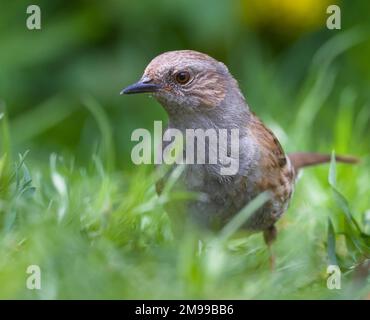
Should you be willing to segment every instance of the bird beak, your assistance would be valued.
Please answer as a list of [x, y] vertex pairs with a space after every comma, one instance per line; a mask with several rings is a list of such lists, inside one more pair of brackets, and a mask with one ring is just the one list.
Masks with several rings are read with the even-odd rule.
[[120, 93], [121, 95], [123, 94], [127, 94], [146, 93], [150, 93], [158, 91], [159, 88], [160, 90], [160, 86], [156, 84], [148, 82], [152, 80], [145, 78], [138, 82], [131, 85], [123, 89]]

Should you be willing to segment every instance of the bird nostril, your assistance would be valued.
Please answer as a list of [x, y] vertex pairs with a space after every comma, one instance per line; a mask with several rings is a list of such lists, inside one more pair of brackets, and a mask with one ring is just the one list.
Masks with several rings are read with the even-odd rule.
[[141, 82], [145, 84], [150, 83], [154, 80], [148, 77], [143, 77], [141, 81]]

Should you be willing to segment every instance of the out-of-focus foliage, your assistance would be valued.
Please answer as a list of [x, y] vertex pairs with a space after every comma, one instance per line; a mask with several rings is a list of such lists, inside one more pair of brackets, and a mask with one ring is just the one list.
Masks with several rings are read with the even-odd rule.
[[[342, 12], [342, 30], [326, 30], [326, 6], [333, 3], [325, 0], [279, 1], [272, 0], [204, 1], [187, 0], [129, 1], [110, 0], [36, 1], [42, 11], [42, 30], [29, 31], [26, 26], [28, 0], [3, 2], [0, 13], [0, 237], [0, 298], [329, 298], [365, 298], [369, 293], [368, 260], [370, 193], [370, 62], [369, 2], [363, 1], [336, 1]], [[363, 159], [359, 166], [337, 165], [337, 182], [331, 186], [327, 183], [328, 166], [308, 169], [299, 181], [292, 205], [278, 226], [280, 237], [276, 244], [277, 270], [273, 274], [268, 271], [268, 255], [260, 235], [221, 241], [213, 236], [189, 232], [180, 240], [172, 233], [162, 205], [169, 201], [180, 201], [181, 196], [170, 192], [159, 198], [154, 193], [152, 168], [137, 168], [130, 160], [132, 130], [140, 127], [152, 129], [154, 120], [166, 120], [166, 115], [158, 103], [146, 96], [119, 97], [120, 89], [138, 79], [149, 61], [163, 51], [189, 48], [204, 52], [224, 62], [239, 82], [250, 106], [274, 131], [287, 151], [308, 150], [355, 154]], [[342, 290], [328, 290], [326, 286], [326, 266], [333, 257], [343, 271]], [[39, 264], [43, 273], [43, 289], [38, 291], [25, 290], [26, 268], [32, 264]], [[198, 237], [204, 239], [203, 249], [198, 253]]]
[[247, 23], [258, 29], [263, 29], [267, 32], [276, 32], [281, 34], [281, 37], [286, 37], [290, 35], [294, 35], [301, 36], [303, 32], [311, 31], [321, 29], [323, 25], [325, 25], [327, 16], [326, 11], [327, 7], [333, 3], [327, 0], [303, 0], [295, 2], [288, 0], [267, 0], [263, 1], [253, 0], [242, 1], [243, 5], [242, 13], [245, 15]]
[[[26, 29], [26, 11], [27, 1], [16, 1], [2, 5], [0, 24], [0, 98], [6, 102], [12, 125], [12, 138], [15, 146], [25, 149], [33, 145], [31, 155], [47, 158], [50, 151], [73, 151], [78, 160], [86, 160], [94, 149], [99, 136], [98, 129], [92, 115], [82, 102], [84, 96], [93, 95], [105, 109], [113, 129], [113, 136], [120, 167], [130, 167], [128, 156], [131, 146], [127, 138], [135, 127], [151, 127], [153, 119], [165, 119], [164, 113], [158, 104], [147, 97], [124, 98], [119, 96], [120, 88], [138, 79], [147, 63], [156, 55], [167, 50], [188, 48], [205, 52], [225, 62], [240, 82], [251, 106], [261, 116], [276, 118], [283, 128], [296, 116], [294, 101], [299, 96], [303, 82], [315, 53], [327, 40], [345, 32], [355, 26], [362, 26], [361, 32], [365, 30], [366, 18], [360, 19], [365, 11], [362, 1], [341, 2], [342, 14], [342, 30], [328, 31], [325, 26], [326, 1], [313, 0], [309, 1], [170, 1], [77, 1], [70, 2], [56, 1], [38, 1], [42, 12], [42, 30], [32, 31]], [[333, 113], [338, 107], [340, 91], [357, 89], [353, 94], [356, 101], [355, 107], [357, 111], [369, 100], [370, 69], [367, 58], [370, 53], [370, 46], [368, 42], [353, 46], [337, 57], [332, 72], [336, 77], [337, 84], [334, 96], [319, 113], [324, 123], [323, 130], [313, 130], [326, 137], [331, 134], [329, 127]]]

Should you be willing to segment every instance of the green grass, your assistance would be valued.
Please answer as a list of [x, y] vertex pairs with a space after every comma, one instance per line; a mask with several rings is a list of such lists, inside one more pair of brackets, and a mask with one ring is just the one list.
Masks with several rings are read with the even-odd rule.
[[[189, 229], [179, 240], [171, 233], [170, 224], [160, 204], [170, 200], [156, 197], [153, 186], [153, 177], [146, 171], [140, 170], [130, 178], [118, 173], [107, 175], [97, 157], [91, 168], [76, 168], [52, 155], [49, 169], [41, 172], [34, 168], [32, 182], [23, 156], [18, 160], [16, 167], [10, 175], [11, 179], [2, 190], [1, 215], [0, 251], [2, 259], [0, 265], [1, 298], [198, 298], [364, 298], [369, 290], [368, 280], [361, 273], [359, 267], [368, 256], [369, 236], [364, 235], [365, 221], [357, 220], [349, 210], [344, 198], [332, 187], [335, 195], [334, 200], [329, 185], [322, 182], [311, 171], [309, 179], [303, 178], [300, 182], [291, 209], [279, 224], [279, 237], [275, 246], [277, 265], [275, 272], [270, 272], [268, 264], [268, 253], [260, 235], [245, 237], [239, 234], [235, 235], [234, 219], [220, 235], [206, 235]], [[339, 264], [343, 273], [341, 290], [330, 291], [326, 287], [326, 269], [328, 264]], [[31, 291], [25, 288], [27, 265], [40, 265], [42, 273], [42, 290]], [[315, 191], [306, 192], [307, 185], [316, 186]], [[328, 216], [333, 223], [328, 231]], [[330, 178], [333, 184], [334, 176], [333, 169]]]

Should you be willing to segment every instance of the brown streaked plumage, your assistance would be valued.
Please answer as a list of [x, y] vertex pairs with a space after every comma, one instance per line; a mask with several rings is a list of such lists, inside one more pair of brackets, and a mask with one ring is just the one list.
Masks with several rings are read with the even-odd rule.
[[[188, 190], [199, 192], [206, 195], [206, 199], [189, 201], [186, 208], [186, 214], [206, 227], [222, 226], [226, 223], [256, 196], [264, 191], [268, 191], [271, 199], [247, 220], [244, 226], [249, 231], [263, 231], [266, 242], [269, 246], [276, 237], [275, 223], [286, 210], [293, 192], [297, 171], [303, 167], [330, 161], [330, 156], [313, 153], [296, 153], [287, 156], [274, 134], [251, 112], [237, 83], [224, 64], [205, 54], [189, 50], [165, 52], [150, 62], [139, 82], [123, 90], [125, 94], [144, 92], [151, 92], [168, 113], [169, 121], [168, 128], [175, 128], [185, 133], [186, 129], [238, 129], [240, 142], [239, 149], [239, 168], [236, 174], [228, 176], [221, 175], [219, 170], [222, 164], [188, 164], [180, 180]], [[354, 163], [358, 160], [352, 157], [336, 156], [338, 162]], [[160, 193], [163, 180], [156, 187]], [[171, 217], [174, 212], [169, 212]]]

